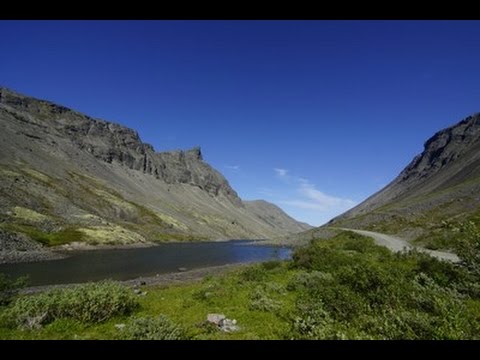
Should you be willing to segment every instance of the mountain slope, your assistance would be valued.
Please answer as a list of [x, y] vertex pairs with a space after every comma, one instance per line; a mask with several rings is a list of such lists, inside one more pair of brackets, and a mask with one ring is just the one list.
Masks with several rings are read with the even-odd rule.
[[255, 214], [264, 221], [284, 233], [295, 233], [305, 231], [311, 229], [311, 225], [297, 221], [289, 216], [277, 206], [264, 200], [255, 200], [253, 201], [243, 201], [243, 203], [249, 212]]
[[277, 222], [268, 222], [263, 219], [265, 215], [244, 204], [222, 175], [203, 160], [200, 147], [186, 151], [155, 152], [151, 145], [143, 143], [135, 131], [117, 124], [92, 118], [59, 105], [25, 96], [4, 88], [0, 88], [0, 220], [0, 233], [22, 234], [44, 243], [52, 245], [75, 241], [98, 243], [134, 243], [160, 240], [195, 239], [266, 238], [298, 230], [300, 225], [285, 214], [279, 217], [276, 209]]
[[476, 219], [480, 213], [480, 114], [475, 114], [448, 128], [438, 132], [424, 144], [424, 151], [413, 159], [411, 163], [387, 186], [354, 208], [332, 220], [328, 225], [375, 230], [392, 233], [401, 233], [412, 239], [422, 236], [448, 222], [462, 221], [466, 219]]

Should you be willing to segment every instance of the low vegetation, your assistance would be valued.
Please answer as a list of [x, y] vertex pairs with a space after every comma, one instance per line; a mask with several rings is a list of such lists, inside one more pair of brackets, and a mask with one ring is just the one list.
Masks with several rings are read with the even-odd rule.
[[141, 317], [133, 319], [126, 328], [123, 339], [130, 340], [178, 340], [187, 339], [188, 337], [183, 328], [172, 322], [166, 315], [161, 315], [155, 318], [150, 316], [146, 317]]
[[[477, 229], [473, 228], [462, 245], [465, 251], [462, 264], [451, 264], [414, 251], [397, 254], [377, 245], [369, 238], [350, 232], [342, 232], [330, 240], [314, 241], [309, 245], [296, 251], [291, 261], [273, 261], [238, 269], [222, 276], [207, 277], [202, 282], [149, 288], [146, 296], [135, 296], [132, 289], [112, 283], [92, 284], [30, 296], [19, 297], [1, 310], [0, 338], [29, 338], [38, 339], [61, 338], [96, 339], [480, 339], [480, 297], [478, 264], [480, 244]], [[205, 322], [208, 313], [219, 313], [237, 321], [238, 331], [227, 333]], [[46, 313], [45, 318], [31, 326], [27, 319], [34, 319]]]
[[36, 329], [60, 319], [70, 319], [89, 324], [101, 323], [117, 315], [129, 314], [137, 305], [136, 299], [130, 290], [117, 283], [109, 281], [91, 283], [70, 288], [53, 290], [32, 296], [25, 296], [18, 299], [2, 313], [1, 322], [4, 326], [23, 329]]
[[13, 279], [1, 273], [0, 274], [0, 306], [4, 306], [9, 304], [16, 296], [19, 290], [27, 284], [27, 278], [23, 278]]

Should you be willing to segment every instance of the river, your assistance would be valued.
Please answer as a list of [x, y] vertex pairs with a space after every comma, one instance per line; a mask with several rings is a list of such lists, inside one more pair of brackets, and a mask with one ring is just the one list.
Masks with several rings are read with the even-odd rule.
[[106, 279], [123, 280], [133, 279], [142, 276], [150, 276], [179, 271], [179, 268], [191, 269], [237, 263], [256, 262], [277, 259], [282, 260], [291, 257], [291, 249], [254, 244], [247, 239], [222, 242], [168, 243], [147, 248], [71, 251], [66, 253], [70, 256], [64, 259], [38, 262], [10, 264], [0, 264], [0, 273], [4, 273], [15, 277], [23, 275], [29, 275], [29, 286], [76, 283]]

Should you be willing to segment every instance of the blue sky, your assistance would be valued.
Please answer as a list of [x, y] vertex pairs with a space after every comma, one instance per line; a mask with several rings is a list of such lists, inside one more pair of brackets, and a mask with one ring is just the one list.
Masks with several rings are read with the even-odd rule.
[[319, 225], [365, 199], [393, 179], [423, 147], [424, 141], [434, 133], [480, 110], [480, 21], [69, 21], [0, 21], [2, 39], [0, 59], [0, 84], [26, 94], [50, 100], [99, 118], [114, 121], [138, 130], [143, 140], [153, 145], [157, 151], [201, 146], [205, 160], [224, 174], [243, 199], [263, 198], [278, 205], [297, 219]]

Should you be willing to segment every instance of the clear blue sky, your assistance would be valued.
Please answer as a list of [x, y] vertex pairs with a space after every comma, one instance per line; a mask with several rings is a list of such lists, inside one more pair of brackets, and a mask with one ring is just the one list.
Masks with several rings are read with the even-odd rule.
[[0, 84], [26, 94], [54, 101], [93, 116], [117, 122], [138, 130], [143, 140], [153, 145], [157, 151], [201, 146], [206, 160], [224, 174], [243, 199], [263, 198], [276, 204], [298, 219], [317, 226], [364, 199], [391, 181], [423, 147], [424, 141], [436, 131], [480, 110], [480, 21], [104, 21], [0, 21], [1, 44], [0, 63]]

